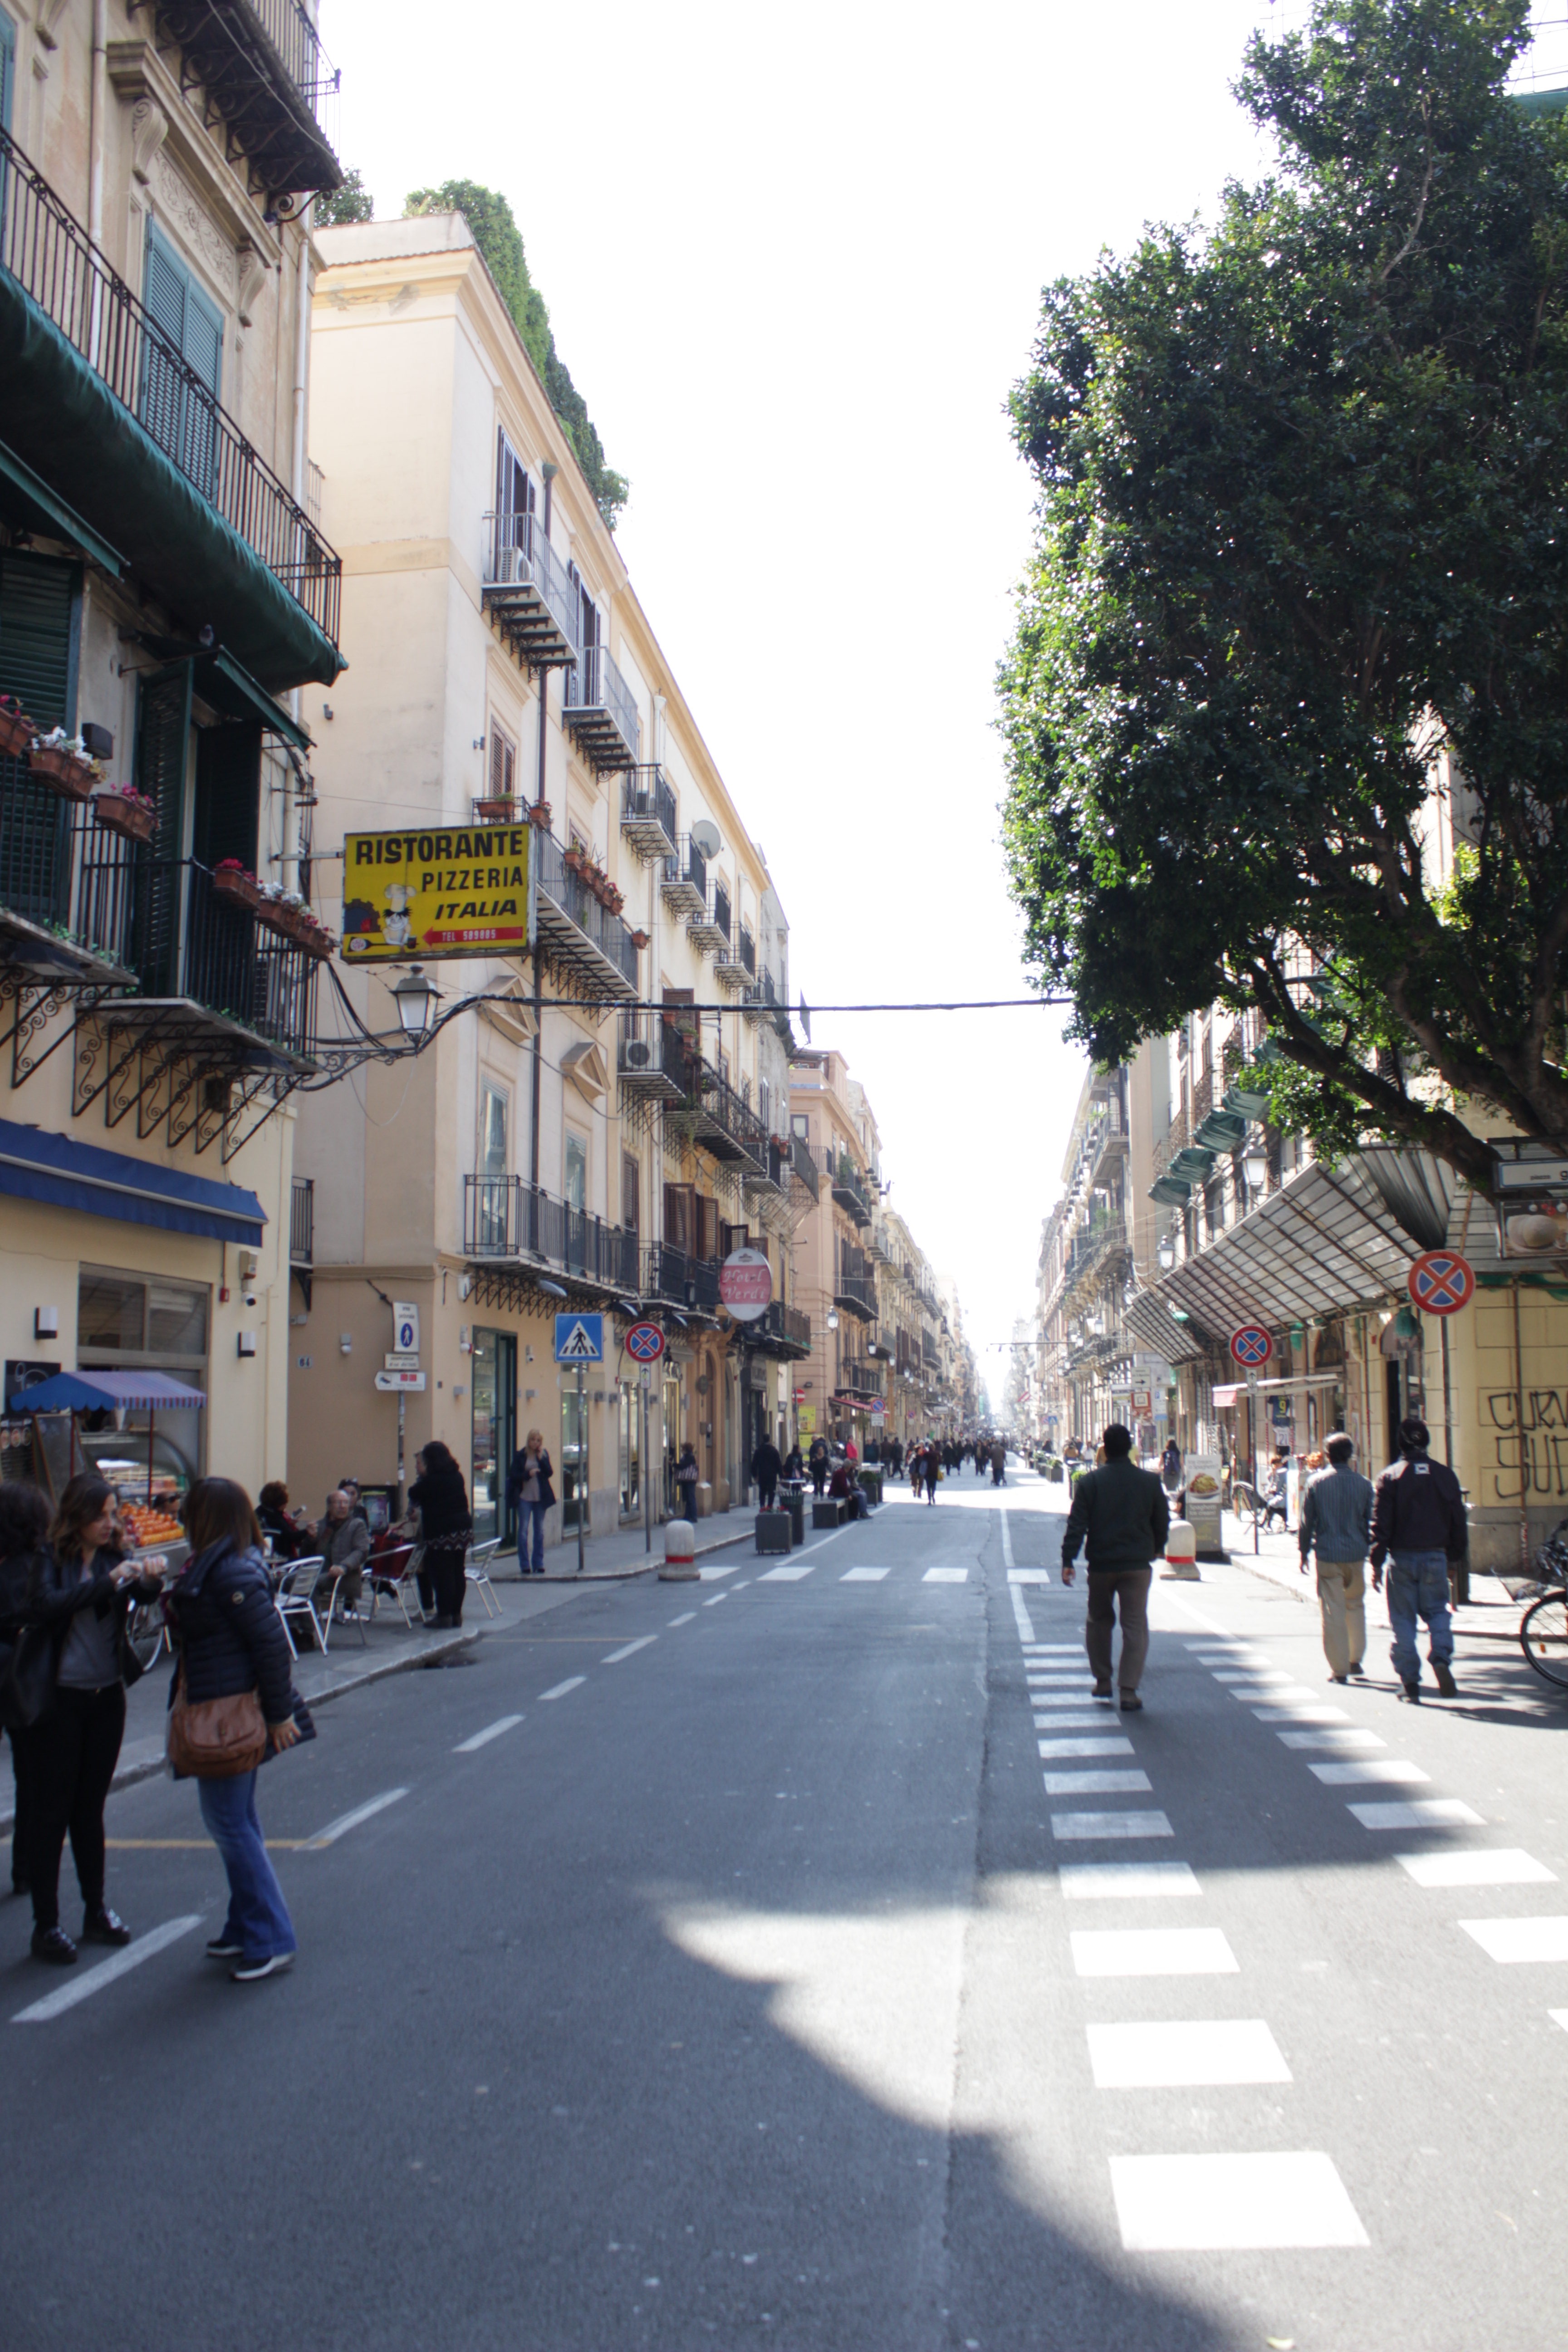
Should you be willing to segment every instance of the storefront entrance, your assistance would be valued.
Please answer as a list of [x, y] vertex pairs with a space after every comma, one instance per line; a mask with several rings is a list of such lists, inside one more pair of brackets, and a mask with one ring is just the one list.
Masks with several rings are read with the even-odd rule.
[[515, 1514], [508, 1509], [505, 1497], [506, 1475], [516, 1447], [516, 1339], [511, 1334], [477, 1328], [473, 1333], [472, 1374], [472, 1507], [476, 1544], [500, 1536], [508, 1545], [515, 1538]]
[[617, 1384], [618, 1460], [619, 1471], [619, 1516], [624, 1520], [636, 1520], [641, 1516], [641, 1389], [636, 1381], [623, 1381]]

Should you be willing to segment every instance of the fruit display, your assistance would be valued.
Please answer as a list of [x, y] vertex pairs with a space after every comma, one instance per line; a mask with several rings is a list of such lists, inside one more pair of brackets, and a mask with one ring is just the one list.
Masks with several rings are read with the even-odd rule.
[[121, 1507], [121, 1524], [139, 1549], [183, 1540], [184, 1531], [178, 1521], [165, 1512], [143, 1504], [123, 1503]]

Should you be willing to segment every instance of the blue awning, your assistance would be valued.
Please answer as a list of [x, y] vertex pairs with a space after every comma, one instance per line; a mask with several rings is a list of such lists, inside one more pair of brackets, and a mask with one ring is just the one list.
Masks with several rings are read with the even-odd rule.
[[257, 1195], [248, 1190], [0, 1119], [0, 1193], [80, 1211], [101, 1217], [253, 1246], [260, 1245], [267, 1217]]

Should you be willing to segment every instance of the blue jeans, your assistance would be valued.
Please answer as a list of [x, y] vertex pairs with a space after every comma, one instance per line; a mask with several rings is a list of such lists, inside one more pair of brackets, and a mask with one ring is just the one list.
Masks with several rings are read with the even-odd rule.
[[1447, 1554], [1440, 1551], [1391, 1553], [1387, 1573], [1388, 1614], [1394, 1635], [1391, 1654], [1395, 1671], [1404, 1683], [1416, 1683], [1420, 1677], [1420, 1663], [1416, 1646], [1417, 1614], [1426, 1622], [1429, 1631], [1429, 1655], [1433, 1661], [1451, 1662], [1454, 1645], [1450, 1609], [1450, 1591]]
[[[521, 1507], [522, 1516], [520, 1522], [518, 1549], [520, 1571], [526, 1572], [530, 1568], [542, 1573], [544, 1564], [544, 1528], [548, 1505], [542, 1502], [523, 1502]], [[531, 1559], [529, 1556], [531, 1538]]]
[[247, 1961], [294, 1953], [298, 1941], [282, 1893], [267, 1853], [256, 1807], [256, 1771], [226, 1779], [204, 1779], [198, 1782], [201, 1816], [221, 1854], [229, 1881], [230, 1899], [224, 1941], [237, 1942]]

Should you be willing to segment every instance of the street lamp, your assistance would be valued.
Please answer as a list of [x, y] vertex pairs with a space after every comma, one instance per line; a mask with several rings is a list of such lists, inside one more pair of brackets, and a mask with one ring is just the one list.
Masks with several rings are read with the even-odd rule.
[[391, 992], [401, 1028], [405, 1035], [417, 1045], [428, 1036], [438, 993], [421, 966], [415, 964], [404, 973]]
[[537, 1277], [537, 1286], [544, 1295], [565, 1302], [568, 1298], [568, 1292], [562, 1286], [545, 1277]]
[[1175, 1247], [1173, 1236], [1166, 1235], [1160, 1240], [1157, 1245], [1157, 1256], [1160, 1268], [1167, 1272], [1173, 1269], [1175, 1262]]
[[1260, 1196], [1266, 1188], [1268, 1174], [1268, 1155], [1263, 1144], [1258, 1142], [1248, 1145], [1243, 1157], [1243, 1171], [1249, 1196]]
[[837, 1310], [830, 1310], [826, 1318], [826, 1328], [835, 1332], [839, 1327], [839, 1318]]

